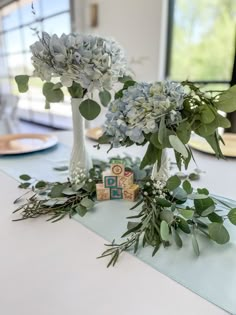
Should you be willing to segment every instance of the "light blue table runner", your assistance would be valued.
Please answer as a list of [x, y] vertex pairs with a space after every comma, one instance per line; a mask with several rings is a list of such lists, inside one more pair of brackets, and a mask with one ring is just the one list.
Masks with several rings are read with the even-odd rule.
[[[178, 249], [174, 244], [170, 247], [166, 248], [161, 247], [155, 257], [151, 257], [152, 251], [152, 247], [141, 248], [136, 256], [143, 261], [157, 270], [209, 301], [213, 303], [232, 314], [236, 314], [236, 228], [229, 224], [228, 228], [231, 238], [231, 242], [226, 245], [218, 245], [212, 241], [207, 240], [204, 236], [199, 235], [198, 238], [201, 254], [197, 259], [192, 249], [191, 240], [183, 234], [181, 235], [183, 240], [183, 249]], [[53, 167], [67, 164], [61, 162], [69, 159], [70, 152], [70, 148], [60, 143], [57, 148], [28, 155], [14, 156], [8, 157], [0, 156], [0, 169], [11, 176], [17, 179], [21, 173], [26, 173], [38, 179], [50, 180], [65, 180], [68, 174], [64, 172], [53, 171]], [[115, 237], [118, 241], [120, 237], [126, 230], [127, 221], [125, 218], [133, 213], [128, 209], [134, 204], [127, 201], [112, 200], [97, 203], [94, 209], [87, 213], [85, 217], [75, 216], [76, 220], [105, 239], [110, 243]], [[236, 202], [226, 199], [224, 200], [231, 202], [236, 208]], [[98, 248], [98, 256], [105, 248]], [[104, 259], [104, 268], [106, 263]]]

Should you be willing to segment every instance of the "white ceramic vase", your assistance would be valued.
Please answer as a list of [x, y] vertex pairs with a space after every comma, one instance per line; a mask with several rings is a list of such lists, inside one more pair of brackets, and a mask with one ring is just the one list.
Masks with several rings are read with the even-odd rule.
[[75, 175], [76, 171], [80, 168], [88, 172], [91, 167], [92, 169], [92, 160], [86, 149], [85, 142], [85, 129], [84, 131], [85, 123], [84, 119], [81, 115], [79, 110], [79, 106], [83, 99], [73, 98], [71, 100], [72, 115], [73, 127], [73, 145], [70, 162], [69, 170], [71, 181]]
[[170, 173], [170, 165], [168, 155], [168, 153], [166, 149], [165, 148], [162, 152], [161, 166], [159, 170], [158, 169], [158, 163], [156, 162], [153, 166], [152, 174], [151, 175], [152, 179], [158, 180], [162, 180], [166, 181], [169, 177]]

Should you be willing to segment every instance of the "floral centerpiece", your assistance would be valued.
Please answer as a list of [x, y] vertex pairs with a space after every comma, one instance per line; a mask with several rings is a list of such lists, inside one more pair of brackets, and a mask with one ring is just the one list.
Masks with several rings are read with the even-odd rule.
[[[91, 167], [91, 160], [87, 154], [84, 143], [84, 126], [83, 117], [88, 120], [94, 119], [99, 115], [101, 108], [99, 104], [92, 99], [92, 92], [98, 89], [100, 101], [103, 106], [107, 106], [111, 99], [111, 95], [109, 91], [113, 88], [114, 83], [118, 81], [124, 74], [126, 70], [126, 61], [124, 52], [117, 42], [113, 40], [91, 35], [72, 34], [59, 36], [55, 35], [50, 36], [47, 32], [43, 32], [41, 37], [30, 48], [32, 55], [32, 62], [35, 69], [33, 75], [40, 78], [44, 83], [42, 91], [46, 99], [46, 108], [49, 108], [50, 103], [56, 103], [64, 100], [64, 95], [61, 87], [67, 87], [71, 97], [74, 137], [74, 149], [73, 147], [70, 169], [72, 175], [79, 162], [81, 167], [87, 170]], [[26, 75], [16, 76], [16, 80], [20, 92], [26, 92], [28, 89], [29, 76]]]
[[183, 163], [186, 169], [192, 157], [192, 153], [190, 147], [186, 144], [189, 142], [192, 131], [206, 140], [210, 145], [214, 151], [217, 157], [223, 157], [220, 147], [220, 144], [223, 140], [218, 131], [219, 127], [226, 128], [230, 127], [230, 122], [223, 114], [236, 110], [236, 85], [225, 91], [213, 93], [214, 91], [205, 92], [190, 82], [177, 83], [168, 81], [149, 83], [140, 83], [133, 81], [127, 81], [124, 85], [123, 89], [116, 93], [115, 99], [109, 106], [104, 130], [104, 134], [100, 139], [100, 143], [110, 143], [112, 147], [148, 144], [147, 150], [141, 164], [141, 169], [150, 164], [155, 164], [153, 176], [157, 176], [157, 170], [159, 170], [159, 176], [168, 179], [166, 149], [171, 147], [174, 151], [177, 164], [180, 170]]

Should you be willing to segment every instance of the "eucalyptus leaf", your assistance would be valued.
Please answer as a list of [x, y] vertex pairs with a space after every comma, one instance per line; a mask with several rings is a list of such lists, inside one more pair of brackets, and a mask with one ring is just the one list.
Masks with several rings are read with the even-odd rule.
[[227, 216], [228, 216], [229, 221], [233, 224], [236, 225], [236, 208], [234, 208], [230, 210]]
[[56, 103], [60, 102], [64, 100], [64, 95], [61, 89], [60, 88], [56, 89], [55, 88], [55, 84], [51, 82], [45, 82], [43, 86], [43, 94], [45, 97], [47, 101], [47, 102], [52, 103]]
[[23, 174], [19, 176], [20, 179], [24, 181], [32, 180], [31, 179], [31, 177], [30, 176], [26, 174]]
[[169, 224], [173, 221], [174, 217], [174, 215], [172, 211], [166, 210], [162, 210], [164, 211], [161, 211], [160, 215], [160, 219], [165, 221]]
[[181, 215], [186, 219], [192, 219], [194, 214], [194, 211], [192, 210], [180, 209], [178, 210]]
[[236, 84], [229, 89], [222, 93], [219, 98], [218, 102], [215, 103], [218, 109], [228, 113], [236, 111]]
[[109, 104], [111, 100], [111, 96], [110, 92], [104, 89], [104, 90], [99, 92], [99, 97], [101, 104], [105, 107]]
[[181, 182], [181, 181], [177, 175], [175, 175], [171, 177], [167, 180], [166, 185], [167, 189], [171, 191], [175, 190], [176, 188], [180, 186]]
[[16, 77], [15, 75], [15, 80], [17, 84], [19, 92], [22, 93], [24, 93], [28, 91], [28, 87], [29, 77], [28, 75], [17, 75]]
[[174, 149], [175, 150], [181, 154], [184, 158], [188, 158], [188, 152], [185, 146], [181, 141], [176, 135], [171, 135], [170, 134], [169, 139], [171, 145]]
[[87, 209], [91, 209], [94, 205], [94, 201], [93, 201], [87, 197], [86, 197], [82, 199], [80, 204], [86, 208]]
[[182, 248], [183, 242], [182, 244], [182, 240], [178, 232], [173, 228], [172, 231], [174, 240], [175, 240], [176, 245], [180, 248]]
[[184, 233], [189, 234], [191, 233], [191, 231], [188, 224], [185, 219], [184, 219], [180, 217], [178, 217], [178, 226]]
[[187, 180], [186, 179], [183, 183], [183, 185], [182, 185], [184, 190], [185, 190], [187, 194], [191, 194], [193, 191], [193, 189], [190, 182]]
[[80, 112], [83, 117], [87, 120], [92, 120], [96, 118], [100, 113], [101, 112], [101, 108], [99, 104], [93, 100], [91, 99], [87, 99], [83, 101], [82, 101], [79, 107]]
[[229, 234], [227, 230], [222, 223], [218, 223], [214, 222], [214, 223], [209, 224], [208, 229], [210, 237], [213, 240], [217, 243], [219, 244], [223, 244], [227, 243], [230, 239], [230, 238]]
[[169, 227], [166, 221], [162, 220], [164, 221], [161, 221], [160, 229], [160, 233], [162, 240], [167, 241], [169, 240]]
[[77, 209], [75, 209], [78, 214], [82, 217], [87, 213], [87, 208], [80, 204], [75, 208]]

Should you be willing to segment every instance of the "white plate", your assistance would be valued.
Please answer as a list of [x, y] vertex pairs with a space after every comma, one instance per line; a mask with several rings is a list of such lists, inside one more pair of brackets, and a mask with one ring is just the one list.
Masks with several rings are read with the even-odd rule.
[[35, 152], [47, 149], [54, 146], [58, 143], [58, 139], [56, 136], [47, 134], [10, 134], [6, 135], [0, 136], [0, 155], [9, 155], [22, 154], [26, 153]]

